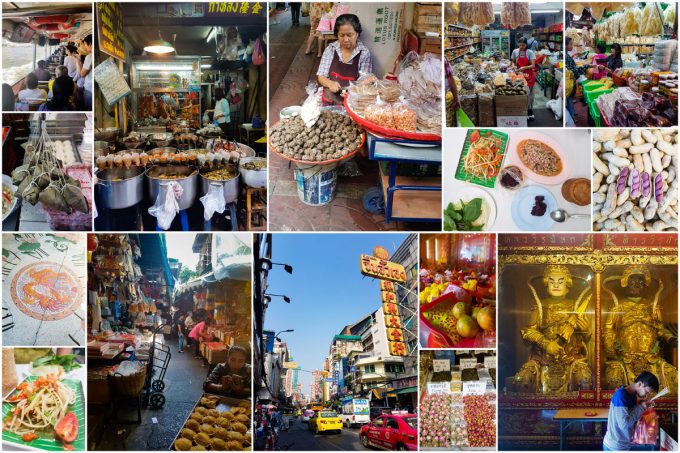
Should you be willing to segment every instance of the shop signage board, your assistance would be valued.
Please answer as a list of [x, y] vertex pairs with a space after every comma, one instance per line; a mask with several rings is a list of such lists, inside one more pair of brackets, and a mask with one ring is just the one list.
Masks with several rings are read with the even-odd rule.
[[405, 269], [402, 265], [384, 260], [368, 255], [362, 254], [360, 258], [361, 273], [366, 276], [383, 280], [386, 280], [401, 283], [405, 283], [406, 279]]
[[103, 95], [109, 106], [113, 106], [117, 102], [131, 93], [131, 90], [129, 86], [112, 58], [108, 58], [103, 62], [95, 67], [93, 72], [94, 78], [98, 85]]
[[429, 394], [451, 394], [449, 382], [427, 382], [427, 389]]
[[284, 362], [283, 364], [283, 368], [288, 369], [295, 369], [298, 367], [298, 363], [296, 362]]
[[266, 9], [266, 2], [208, 2], [206, 5], [206, 17], [251, 16], [264, 16]]
[[450, 371], [450, 362], [447, 358], [446, 360], [433, 360], [433, 366], [434, 372], [446, 371]]
[[123, 37], [123, 29], [122, 12], [118, 3], [111, 2], [97, 3], [96, 9], [98, 33], [99, 49], [104, 53], [124, 62], [125, 57]]
[[396, 389], [401, 389], [409, 387], [414, 387], [418, 385], [418, 381], [417, 377], [413, 376], [413, 377], [404, 378], [392, 381], [392, 387]]
[[484, 358], [484, 364], [486, 368], [496, 368], [496, 357], [494, 356], [488, 356]]
[[485, 393], [487, 388], [487, 381], [468, 381], [463, 383], [463, 395], [479, 395]]
[[475, 358], [464, 358], [460, 359], [460, 368], [463, 369], [476, 368], [477, 364], [477, 359]]

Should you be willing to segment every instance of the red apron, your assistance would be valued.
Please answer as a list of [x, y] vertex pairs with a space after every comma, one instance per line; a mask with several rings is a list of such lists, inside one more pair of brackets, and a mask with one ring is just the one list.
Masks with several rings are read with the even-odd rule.
[[533, 65], [527, 56], [527, 52], [525, 51], [519, 50], [518, 56], [516, 62], [517, 66], [520, 67], [532, 65], [530, 69], [522, 71], [526, 79], [527, 83], [530, 88], [534, 86], [536, 81], [535, 71]]
[[[357, 54], [350, 63], [346, 64], [341, 61], [337, 51], [333, 51], [333, 59], [330, 66], [328, 78], [332, 81], [338, 82], [342, 88], [348, 87], [350, 82], [358, 79], [359, 73], [359, 64], [361, 53]], [[334, 93], [327, 88], [324, 88], [322, 97], [323, 105], [343, 105], [343, 97], [338, 93]]]

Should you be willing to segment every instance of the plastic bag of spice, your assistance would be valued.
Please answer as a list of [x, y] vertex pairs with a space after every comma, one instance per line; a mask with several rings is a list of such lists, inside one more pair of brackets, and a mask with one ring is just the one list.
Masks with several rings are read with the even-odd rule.
[[470, 120], [475, 126], [479, 126], [478, 110], [478, 106], [477, 95], [476, 94], [472, 95], [466, 95], [460, 96], [461, 107]]
[[480, 94], [478, 97], [478, 122], [477, 126], [482, 127], [495, 127], [496, 123], [495, 119], [494, 94]]

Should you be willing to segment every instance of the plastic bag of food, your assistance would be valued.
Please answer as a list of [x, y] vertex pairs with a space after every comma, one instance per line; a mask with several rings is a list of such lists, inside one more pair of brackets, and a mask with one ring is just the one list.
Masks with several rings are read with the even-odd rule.
[[410, 132], [416, 132], [417, 128], [417, 115], [416, 111], [409, 108], [407, 106], [403, 101], [392, 104], [391, 109], [394, 127], [395, 129]]
[[638, 33], [638, 26], [636, 20], [635, 8], [631, 8], [624, 11], [623, 30], [624, 36], [629, 36]]
[[401, 94], [401, 90], [398, 82], [395, 80], [382, 79], [377, 81], [377, 86], [378, 94], [382, 100], [389, 103], [396, 102], [399, 98]]
[[646, 445], [656, 445], [659, 434], [659, 425], [658, 416], [654, 408], [648, 408], [641, 416], [636, 425], [632, 441], [633, 444]]
[[182, 186], [177, 181], [169, 181], [167, 184], [161, 183], [160, 190], [154, 205], [148, 209], [150, 215], [157, 218], [157, 225], [163, 230], [167, 230], [171, 225], [175, 217], [180, 212], [178, 201], [183, 192]]
[[460, 7], [459, 20], [465, 26], [469, 26], [478, 25], [484, 27], [494, 22], [495, 20], [492, 3], [490, 2], [459, 2]]
[[446, 24], [455, 24], [459, 23], [460, 3], [456, 2], [446, 2], [444, 4], [445, 18]]
[[657, 4], [652, 2], [648, 2], [642, 11], [642, 16], [639, 29], [642, 36], [654, 36], [661, 35], [663, 31], [663, 26], [660, 14], [659, 13]]
[[462, 109], [473, 124], [477, 126], [479, 122], [478, 115], [478, 107], [477, 94], [473, 95], [466, 95], [460, 96], [460, 103]]
[[674, 25], [675, 21], [675, 9], [671, 3], [664, 11], [663, 16], [663, 23], [668, 26], [671, 27]]
[[226, 205], [226, 201], [224, 197], [224, 192], [222, 184], [215, 184], [211, 183], [207, 194], [200, 198], [200, 200], [204, 207], [204, 221], [210, 221], [215, 212], [220, 213], [224, 212]]
[[378, 96], [375, 103], [367, 106], [364, 110], [364, 118], [369, 121], [389, 129], [395, 129], [395, 123], [391, 106], [381, 100], [380, 96]]
[[62, 195], [68, 206], [72, 209], [81, 212], [85, 214], [89, 213], [89, 208], [87, 200], [82, 192], [80, 188], [70, 183], [66, 183], [62, 190]]
[[300, 113], [300, 117], [304, 122], [306, 127], [311, 128], [315, 124], [319, 117], [321, 112], [320, 107], [320, 98], [317, 92], [318, 86], [315, 82], [311, 82], [306, 86], [306, 91], [308, 95], [302, 106]]
[[479, 94], [478, 99], [478, 122], [477, 126], [482, 127], [495, 127], [496, 123], [495, 118], [494, 93], [488, 94]]

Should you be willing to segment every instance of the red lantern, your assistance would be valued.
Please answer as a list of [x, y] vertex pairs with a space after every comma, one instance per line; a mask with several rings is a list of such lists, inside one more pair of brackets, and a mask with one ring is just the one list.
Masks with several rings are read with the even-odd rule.
[[95, 252], [98, 247], [98, 240], [96, 234], [88, 234], [87, 245], [87, 250], [91, 252]]

